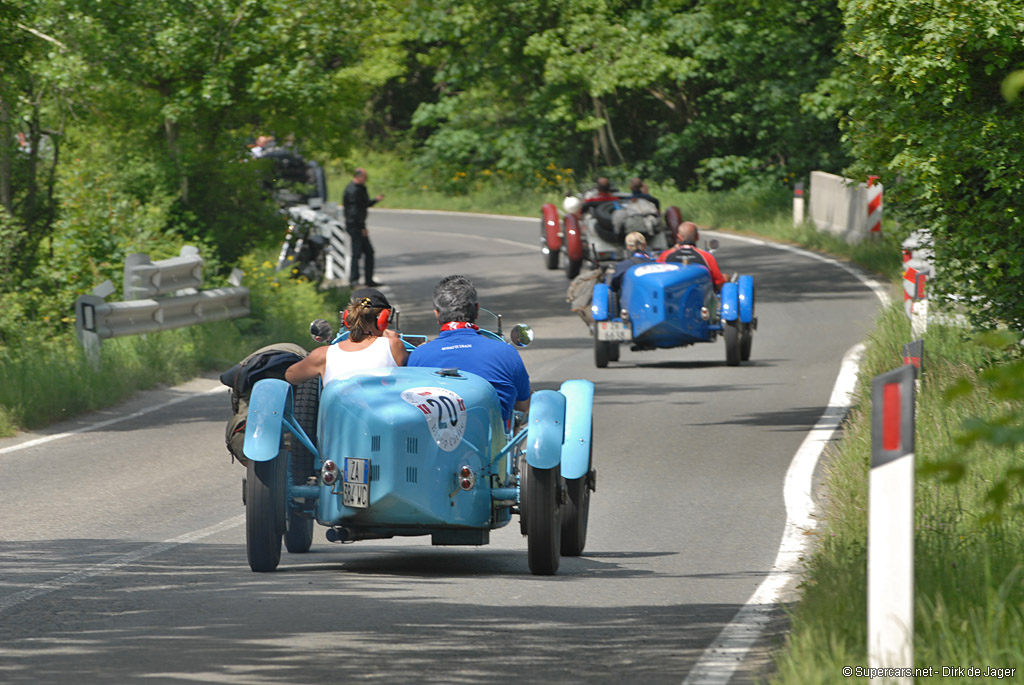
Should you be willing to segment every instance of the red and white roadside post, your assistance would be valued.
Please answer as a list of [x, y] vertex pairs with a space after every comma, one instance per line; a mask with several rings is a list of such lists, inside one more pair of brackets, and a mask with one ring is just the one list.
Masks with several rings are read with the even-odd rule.
[[880, 238], [882, 229], [883, 192], [883, 185], [877, 182], [879, 176], [873, 175], [868, 176], [867, 187], [867, 210], [868, 216], [867, 225], [869, 235]]
[[923, 361], [924, 343], [923, 339], [918, 339], [903, 345], [903, 363], [911, 365], [915, 368], [917, 378], [919, 379], [923, 372]]
[[[877, 669], [913, 669], [914, 599], [913, 583], [914, 499], [915, 365], [907, 364], [900, 368], [875, 377], [872, 382], [872, 451], [869, 481], [867, 605], [868, 649], [869, 667]], [[883, 682], [912, 683], [912, 677], [879, 678]]]
[[799, 226], [804, 223], [805, 211], [804, 182], [798, 182], [794, 184], [793, 207], [793, 223], [794, 227]]

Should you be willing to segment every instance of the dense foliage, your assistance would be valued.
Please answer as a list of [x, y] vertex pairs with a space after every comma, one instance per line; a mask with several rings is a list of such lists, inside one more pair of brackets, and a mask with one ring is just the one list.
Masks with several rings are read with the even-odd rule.
[[1024, 101], [1008, 101], [1000, 91], [1005, 80], [1024, 63], [1024, 5], [996, 0], [848, 0], [844, 4], [845, 30], [840, 63], [834, 78], [820, 89], [835, 94], [847, 141], [857, 162], [855, 176], [881, 173], [890, 205], [905, 221], [930, 230], [934, 238], [939, 276], [938, 287], [960, 296], [976, 320], [1009, 322], [1020, 328], [1024, 323], [1024, 303], [1019, 286], [1024, 276], [1024, 148], [1020, 145], [1024, 124]]
[[856, 176], [882, 174], [890, 213], [905, 225], [932, 229], [945, 291], [963, 296], [977, 317], [1024, 323], [1024, 307], [1016, 285], [1024, 273], [1019, 202], [1022, 186], [1020, 68], [1024, 61], [1024, 11], [1018, 2], [946, 0], [501, 0], [370, 0], [353, 4], [319, 0], [203, 0], [124, 3], [113, 0], [0, 0], [0, 293], [0, 343], [68, 331], [72, 299], [107, 278], [117, 281], [124, 255], [143, 250], [156, 259], [177, 254], [183, 242], [201, 247], [211, 282], [255, 246], [278, 237], [281, 219], [261, 189], [271, 172], [266, 162], [248, 158], [245, 144], [266, 133], [310, 158], [338, 165], [353, 148], [397, 151], [407, 162], [408, 186], [455, 194], [522, 187], [574, 190], [598, 174], [642, 175], [664, 189], [779, 188], [817, 168]]
[[423, 166], [444, 175], [489, 168], [526, 175], [550, 162], [559, 168], [583, 171], [610, 169], [671, 181], [682, 189], [699, 183], [710, 188], [734, 187], [744, 181], [802, 177], [816, 167], [838, 172], [845, 159], [839, 147], [835, 121], [800, 112], [799, 99], [830, 72], [841, 23], [836, 3], [819, 0], [684, 0], [636, 2], [609, 0], [563, 0], [541, 3], [534, 0], [463, 2], [412, 3], [407, 14], [414, 29], [411, 37], [423, 63], [432, 67], [438, 97], [419, 106], [412, 120], [414, 134], [423, 138]]

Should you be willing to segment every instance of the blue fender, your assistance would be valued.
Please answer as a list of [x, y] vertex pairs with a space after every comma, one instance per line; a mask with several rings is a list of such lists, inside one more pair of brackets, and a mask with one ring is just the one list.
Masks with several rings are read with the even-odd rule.
[[548, 469], [559, 466], [565, 433], [566, 397], [555, 390], [540, 390], [532, 394], [529, 411], [526, 444], [526, 460], [530, 467]]
[[593, 287], [591, 310], [594, 321], [606, 321], [609, 317], [609, 286], [605, 283], [598, 283]]
[[561, 450], [561, 475], [567, 479], [578, 479], [590, 471], [594, 384], [587, 380], [566, 380], [558, 390], [566, 399], [564, 443]]
[[280, 450], [282, 430], [286, 412], [290, 414], [292, 399], [292, 387], [288, 382], [277, 379], [263, 379], [256, 383], [250, 395], [246, 426], [243, 452], [247, 458], [259, 462], [269, 461], [276, 457]]
[[738, 284], [733, 282], [728, 282], [723, 284], [720, 292], [721, 312], [721, 319], [725, 321], [736, 321], [740, 315], [739, 291]]
[[754, 319], [754, 286], [753, 277], [749, 275], [740, 275], [738, 281], [739, 318], [742, 323], [751, 323]]

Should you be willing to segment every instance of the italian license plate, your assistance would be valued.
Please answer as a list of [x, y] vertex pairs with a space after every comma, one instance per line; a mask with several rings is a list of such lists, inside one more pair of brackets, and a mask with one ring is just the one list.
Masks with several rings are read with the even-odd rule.
[[607, 341], [615, 341], [622, 342], [631, 340], [631, 332], [630, 327], [623, 323], [614, 321], [603, 321], [598, 323], [597, 336], [598, 340]]
[[352, 458], [345, 458], [345, 465], [343, 487], [343, 505], [356, 508], [367, 508], [369, 504], [369, 481], [370, 467], [368, 459]]

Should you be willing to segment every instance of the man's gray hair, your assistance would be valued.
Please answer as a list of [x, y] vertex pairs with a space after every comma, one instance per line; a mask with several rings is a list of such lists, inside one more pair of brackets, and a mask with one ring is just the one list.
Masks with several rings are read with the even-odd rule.
[[440, 280], [435, 286], [433, 298], [433, 304], [438, 313], [438, 322], [442, 324], [453, 322], [475, 322], [478, 312], [477, 292], [472, 282], [464, 276], [458, 275], [451, 275]]

